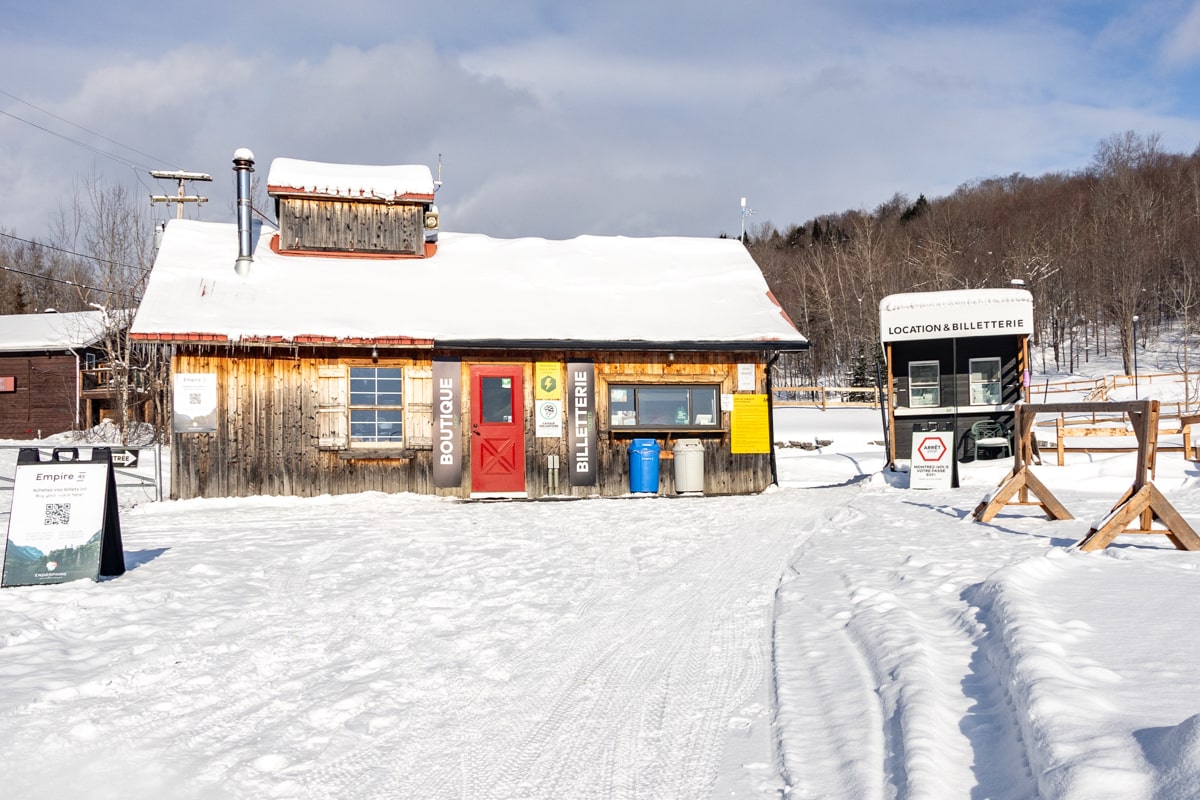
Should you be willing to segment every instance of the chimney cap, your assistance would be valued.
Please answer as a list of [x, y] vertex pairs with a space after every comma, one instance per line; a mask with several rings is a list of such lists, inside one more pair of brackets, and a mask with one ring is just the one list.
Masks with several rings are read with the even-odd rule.
[[233, 161], [236, 162], [243, 161], [254, 162], [254, 156], [252, 152], [249, 148], [243, 147], [236, 149], [233, 155]]

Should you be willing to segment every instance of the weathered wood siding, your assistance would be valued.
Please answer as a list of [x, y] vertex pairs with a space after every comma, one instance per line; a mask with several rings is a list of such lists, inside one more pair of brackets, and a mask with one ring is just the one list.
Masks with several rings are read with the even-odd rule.
[[296, 198], [281, 198], [279, 203], [280, 251], [334, 251], [344, 253], [357, 252], [418, 255], [424, 253], [424, 209], [420, 205]]
[[15, 392], [0, 392], [0, 438], [17, 439], [32, 439], [74, 429], [79, 401], [78, 370], [76, 356], [69, 354], [0, 355], [0, 375], [14, 378]]
[[[770, 454], [731, 454], [729, 412], [723, 412], [720, 430], [671, 434], [609, 429], [607, 383], [717, 383], [722, 394], [737, 391], [737, 363], [756, 363], [756, 392], [765, 392], [765, 368], [756, 354], [676, 353], [673, 359], [666, 354], [533, 353], [521, 358], [497, 357], [495, 353], [437, 353], [461, 360], [463, 480], [459, 488], [435, 489], [432, 479], [433, 452], [429, 427], [417, 428], [413, 414], [431, 404], [428, 383], [411, 395], [407, 429], [418, 437], [418, 446], [391, 457], [327, 449], [339, 434], [334, 421], [346, 401], [329, 390], [329, 378], [343, 363], [372, 363], [361, 358], [339, 358], [338, 352], [312, 352], [301, 356], [214, 350], [207, 355], [179, 354], [172, 366], [179, 373], [216, 373], [218, 391], [218, 430], [213, 433], [182, 433], [174, 436], [172, 451], [172, 498], [266, 495], [310, 496], [368, 491], [409, 492], [469, 497], [471, 480], [469, 429], [471, 399], [470, 364], [521, 364], [525, 376], [526, 490], [529, 497], [617, 495], [629, 493], [629, 445], [633, 438], [657, 438], [661, 449], [660, 492], [675, 493], [672, 447], [678, 438], [700, 439], [704, 447], [704, 491], [712, 495], [760, 492], [771, 484]], [[584, 360], [595, 363], [597, 418], [599, 422], [598, 485], [574, 488], [569, 485], [566, 425], [563, 438], [535, 437], [534, 362], [560, 362], [565, 381], [567, 362]], [[417, 377], [428, 375], [431, 353], [410, 351], [398, 357], [380, 352], [380, 366], [401, 366]], [[552, 487], [548, 456], [559, 458], [557, 488]]]

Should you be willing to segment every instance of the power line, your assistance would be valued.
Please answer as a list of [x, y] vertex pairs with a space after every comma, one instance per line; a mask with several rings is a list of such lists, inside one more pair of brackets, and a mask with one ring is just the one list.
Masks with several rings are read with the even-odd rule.
[[103, 293], [112, 296], [117, 296], [121, 293], [108, 290], [83, 284], [73, 281], [35, 274], [4, 265], [0, 265], [0, 269], [5, 271], [40, 280], [63, 284], [91, 291]]
[[77, 257], [92, 260], [101, 263], [140, 271], [148, 274], [149, 269], [120, 262], [114, 260], [76, 252], [63, 248], [23, 238], [15, 235], [0, 231], [1, 236], [34, 246], [52, 250]]
[[[0, 94], [32, 108], [54, 119], [64, 123], [126, 150], [157, 162], [171, 164], [166, 159], [162, 159], [120, 142], [40, 107], [0, 88]], [[83, 147], [95, 153], [132, 166], [132, 163], [86, 143], [77, 140], [6, 111], [0, 111], [7, 116]]]
[[[136, 164], [81, 141], [72, 138], [30, 121], [4, 110], [0, 110], [0, 114], [31, 126], [88, 150], [95, 154], [112, 160], [125, 166], [136, 168]], [[149, 166], [141, 165], [145, 169], [149, 169]]]

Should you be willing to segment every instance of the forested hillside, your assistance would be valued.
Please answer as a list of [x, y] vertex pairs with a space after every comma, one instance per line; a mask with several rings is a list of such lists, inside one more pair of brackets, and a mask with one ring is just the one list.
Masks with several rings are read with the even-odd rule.
[[94, 176], [77, 182], [69, 199], [60, 206], [47, 241], [34, 241], [0, 227], [0, 314], [38, 313], [52, 308], [58, 311], [80, 311], [103, 307], [112, 310], [136, 308], [151, 263], [153, 246], [149, 206], [121, 185], [108, 185]]
[[899, 195], [872, 211], [858, 210], [829, 215], [781, 230], [766, 224], [746, 241], [771, 286], [801, 332], [811, 339], [812, 349], [799, 365], [805, 380], [848, 381], [855, 372], [875, 375], [862, 364], [878, 355], [878, 303], [883, 296], [899, 292], [1011, 286], [1019, 280], [1033, 293], [1037, 344], [1044, 345], [1058, 369], [1072, 369], [1088, 350], [1119, 348], [1129, 373], [1135, 316], [1140, 337], [1171, 321], [1191, 330], [1200, 319], [1200, 147], [1189, 155], [1162, 152], [1158, 137], [1127, 132], [1101, 141], [1090, 164], [1074, 173], [988, 178], [965, 184], [948, 197], [932, 199]]

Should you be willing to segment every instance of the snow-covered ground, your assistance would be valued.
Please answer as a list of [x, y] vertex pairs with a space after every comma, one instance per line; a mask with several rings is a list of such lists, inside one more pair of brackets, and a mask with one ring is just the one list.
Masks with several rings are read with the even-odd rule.
[[[1070, 548], [1133, 482], [1134, 455], [1071, 455], [1067, 466], [1035, 469], [1077, 520], [1049, 522], [1034, 509], [1010, 507], [986, 525], [969, 515], [1012, 462], [964, 463], [960, 489], [910, 491], [906, 473], [885, 471], [878, 410], [779, 410], [775, 438], [822, 445], [778, 449], [781, 487], [754, 497], [642, 497], [554, 502], [460, 502], [408, 495], [153, 502], [125, 493], [121, 515], [128, 573], [114, 580], [0, 590], [0, 757], [4, 798], [768, 798], [1194, 798], [1200, 794], [1200, 643], [1187, 609], [1200, 588], [1200, 555], [1176, 551], [1163, 536], [1123, 537], [1106, 551], [1087, 554]], [[1160, 454], [1155, 482], [1186, 519], [1200, 522], [1200, 469], [1177, 454]]]

